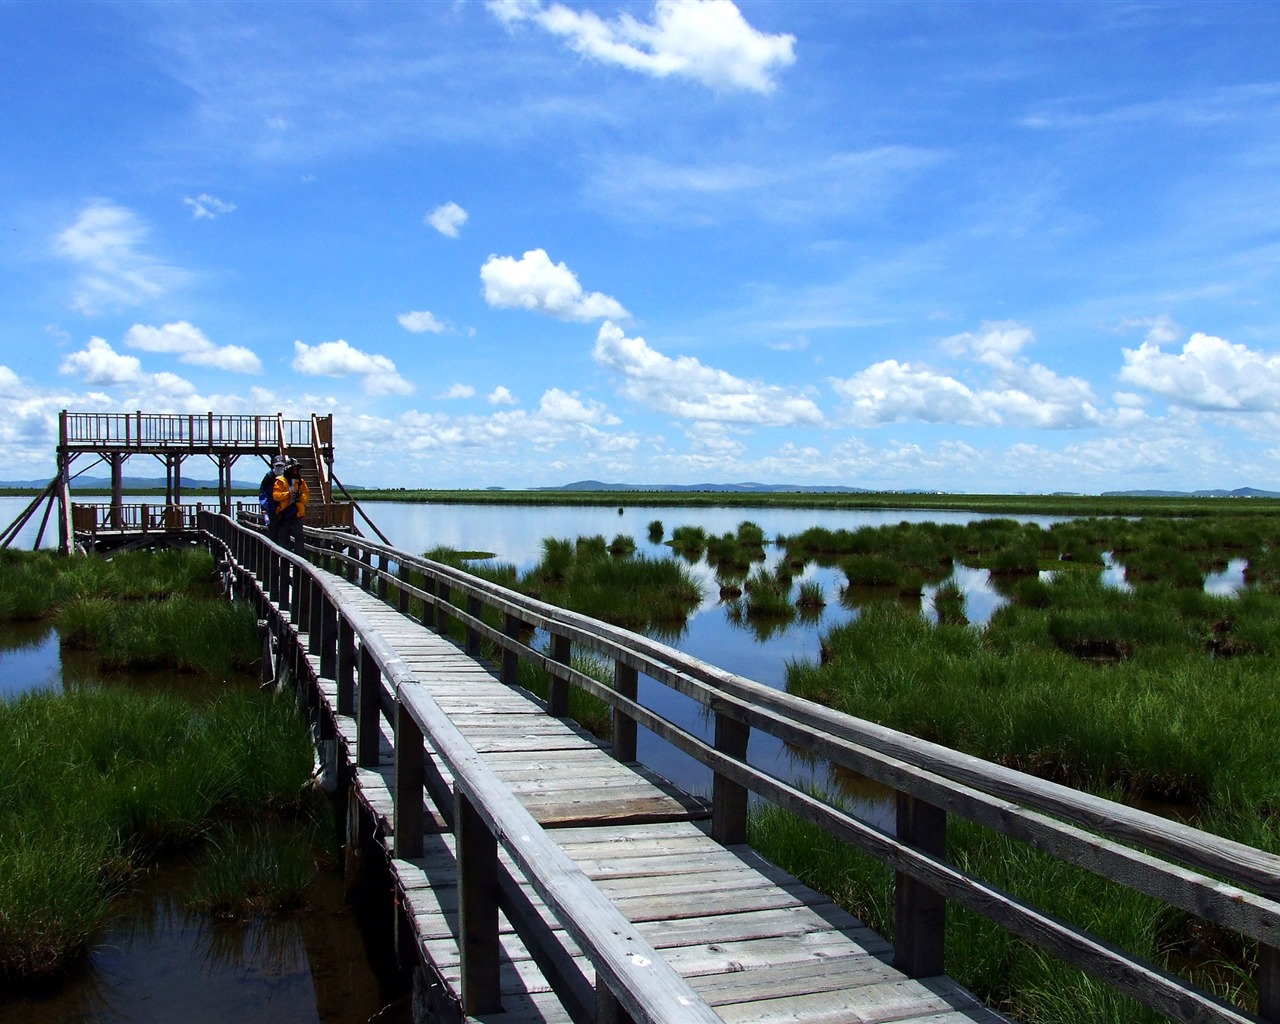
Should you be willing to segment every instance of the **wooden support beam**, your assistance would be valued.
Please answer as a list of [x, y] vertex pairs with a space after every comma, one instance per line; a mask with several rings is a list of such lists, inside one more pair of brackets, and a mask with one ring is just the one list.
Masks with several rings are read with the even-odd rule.
[[[713, 777], [711, 836], [726, 846], [746, 843], [749, 792], [745, 786], [716, 771]], [[715, 715], [714, 744], [716, 749], [738, 761], [746, 761], [750, 727], [719, 710]]]
[[421, 730], [404, 703], [397, 699], [395, 724], [394, 855], [403, 859], [420, 857], [423, 852], [424, 790], [424, 738]]
[[[624, 762], [636, 761], [637, 755], [637, 725], [635, 719], [620, 709], [614, 707], [612, 715], [612, 740], [613, 756], [618, 760]], [[620, 695], [632, 701], [636, 701], [638, 694], [638, 673], [635, 668], [618, 660], [614, 667], [614, 688]]]
[[500, 868], [497, 841], [464, 793], [458, 790], [455, 806], [455, 827], [459, 890], [459, 927], [463, 1013], [470, 1015], [500, 1012], [502, 1008], [499, 973], [499, 888], [497, 879]]
[[358, 697], [359, 705], [357, 729], [357, 764], [361, 767], [376, 767], [380, 766], [381, 716], [381, 671], [368, 646], [361, 644], [358, 662]]
[[[549, 681], [548, 700], [548, 713], [555, 717], [564, 717], [568, 715], [569, 685], [566, 679], [551, 674]], [[553, 633], [551, 640], [551, 658], [556, 662], [567, 666], [571, 664], [571, 641], [566, 637]]]

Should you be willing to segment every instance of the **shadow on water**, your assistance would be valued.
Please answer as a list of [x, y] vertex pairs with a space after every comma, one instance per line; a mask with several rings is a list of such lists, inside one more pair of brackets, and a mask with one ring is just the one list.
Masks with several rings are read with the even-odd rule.
[[233, 1021], [244, 1024], [286, 1021], [296, 1024], [366, 1021], [384, 1005], [384, 997], [351, 909], [344, 904], [342, 881], [334, 870], [322, 872], [313, 887], [306, 911], [245, 921], [216, 921], [208, 914], [185, 911], [182, 898], [192, 883], [194, 869], [187, 864], [158, 869], [132, 894], [120, 901], [88, 959], [48, 991], [28, 992], [0, 1002], [0, 1018], [12, 1024], [155, 1024], [180, 1019], [191, 1024]]

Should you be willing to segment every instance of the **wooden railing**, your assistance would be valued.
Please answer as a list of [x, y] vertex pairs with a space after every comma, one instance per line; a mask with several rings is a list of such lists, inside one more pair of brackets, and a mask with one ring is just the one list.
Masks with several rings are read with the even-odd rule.
[[344, 603], [341, 593], [309, 564], [226, 517], [205, 512], [200, 525], [244, 583], [256, 588], [266, 614], [288, 619], [319, 663], [320, 676], [337, 681], [337, 713], [357, 717], [357, 764], [378, 767], [382, 715], [389, 717], [396, 738], [394, 844], [397, 857], [421, 856], [423, 847], [424, 735], [454, 777], [456, 800], [453, 815], [457, 851], [464, 1010], [469, 1013], [492, 1009], [498, 993], [498, 908], [510, 899], [499, 878], [505, 871], [497, 853], [500, 845], [596, 971], [597, 1021], [630, 1019], [640, 1024], [713, 1024], [721, 1019], [657, 952], [547, 834], [441, 710], [408, 667], [358, 611]]
[[123, 531], [144, 533], [183, 532], [195, 532], [198, 528], [198, 517], [203, 508], [203, 504], [191, 505], [167, 504], [160, 502], [152, 504], [128, 504], [122, 505], [73, 503], [71, 509], [72, 526], [75, 534], [94, 534], [105, 531]]
[[[423, 624], [442, 630], [460, 622], [468, 652], [493, 651], [503, 680], [514, 684], [520, 661], [543, 668], [550, 676], [549, 714], [565, 715], [571, 685], [598, 696], [613, 708], [613, 752], [621, 760], [635, 760], [637, 727], [644, 727], [713, 771], [712, 834], [725, 843], [742, 842], [746, 834], [749, 794], [776, 804], [889, 865], [895, 871], [895, 966], [916, 977], [942, 974], [946, 901], [966, 907], [1171, 1019], [1194, 1022], [1280, 1021], [1280, 858], [1171, 820], [1025, 774], [840, 713], [717, 668], [643, 636], [537, 601], [452, 568], [365, 539], [308, 530], [314, 558], [402, 610], [422, 609]], [[1258, 1017], [976, 877], [946, 859], [947, 817], [966, 819], [1258, 943]], [[746, 752], [752, 731], [769, 734], [796, 749], [877, 781], [897, 793], [897, 827], [891, 835], [840, 806], [749, 763]], [[704, 707], [710, 725], [705, 736], [688, 730], [639, 700], [637, 682], [641, 673]], [[396, 842], [413, 848], [420, 823], [420, 790], [415, 786], [396, 806]], [[615, 666], [610, 686], [569, 666], [573, 644], [603, 656]], [[326, 656], [350, 711], [351, 669], [334, 668], [332, 651]], [[342, 627], [329, 624], [320, 633], [342, 645]], [[547, 637], [545, 650], [529, 646], [532, 629]], [[367, 753], [377, 727], [360, 725]], [[433, 715], [417, 723], [422, 728], [445, 728]], [[361, 722], [377, 709], [361, 702]], [[342, 615], [326, 604], [320, 615]]]
[[60, 419], [60, 446], [65, 449], [105, 450], [156, 449], [246, 449], [273, 452], [285, 447], [317, 445], [332, 450], [332, 417], [319, 418], [322, 437], [313, 437], [317, 416], [306, 419], [287, 419], [280, 415], [157, 414], [137, 412], [123, 413], [73, 413], [63, 410]]

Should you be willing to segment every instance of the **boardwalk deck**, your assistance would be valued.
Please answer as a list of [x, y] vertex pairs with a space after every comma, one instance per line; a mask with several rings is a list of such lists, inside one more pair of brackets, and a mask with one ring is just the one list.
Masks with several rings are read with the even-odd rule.
[[[424, 693], [432, 697], [567, 854], [726, 1022], [754, 1024], [914, 1021], [930, 1024], [1002, 1020], [947, 978], [908, 979], [890, 965], [890, 945], [853, 917], [744, 846], [724, 846], [709, 837], [705, 803], [680, 791], [640, 765], [615, 761], [608, 748], [569, 722], [547, 716], [544, 705], [530, 694], [502, 683], [493, 672], [451, 643], [352, 584], [331, 576], [331, 584], [372, 623], [411, 669]], [[384, 723], [382, 768], [353, 769], [360, 798], [374, 816], [420, 951], [436, 975], [437, 997], [458, 1005], [460, 966], [456, 849], [446, 823], [452, 812], [452, 780], [428, 757], [428, 829], [421, 858], [397, 859], [393, 853], [391, 738]], [[500, 924], [502, 1012], [468, 1018], [502, 1024], [569, 1021], [572, 1017], [505, 917]], [[591, 968], [527, 884], [520, 884], [528, 905], [591, 981]], [[336, 714], [336, 682], [320, 681], [348, 750], [356, 750], [356, 720]], [[560, 993], [585, 1004], [590, 991]], [[401, 691], [401, 701], [413, 701], [414, 693]]]

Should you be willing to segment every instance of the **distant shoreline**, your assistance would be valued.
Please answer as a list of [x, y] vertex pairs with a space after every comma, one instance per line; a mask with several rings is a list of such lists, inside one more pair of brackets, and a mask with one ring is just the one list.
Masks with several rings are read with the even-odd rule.
[[[1280, 515], [1280, 499], [1269, 497], [1226, 497], [1119, 495], [1029, 495], [902, 492], [707, 491], [588, 490], [399, 489], [349, 488], [352, 497], [359, 503], [397, 502], [431, 504], [475, 504], [503, 506], [616, 507], [620, 508], [671, 507], [793, 508], [866, 510], [878, 509], [969, 511], [982, 514], [1025, 514], [1079, 516], [1139, 516]], [[95, 504], [110, 496], [110, 488], [74, 489], [73, 498]], [[42, 489], [34, 487], [0, 487], [0, 497], [34, 497]], [[125, 488], [125, 498], [163, 497], [163, 490]], [[218, 497], [215, 488], [182, 488], [184, 498]], [[231, 495], [238, 499], [256, 498], [256, 490], [236, 486]]]

